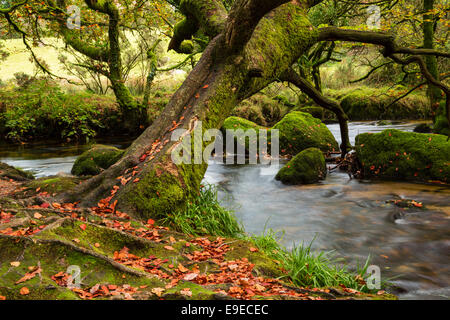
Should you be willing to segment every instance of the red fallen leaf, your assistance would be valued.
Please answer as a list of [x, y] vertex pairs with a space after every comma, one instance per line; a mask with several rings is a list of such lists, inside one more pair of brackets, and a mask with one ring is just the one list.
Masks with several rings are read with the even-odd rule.
[[175, 249], [171, 246], [165, 246], [163, 247], [167, 250], [173, 251]]
[[250, 247], [249, 251], [250, 250], [252, 252], [258, 252], [259, 250], [258, 249], [254, 247]]
[[6, 300], [6, 297], [5, 296], [1, 296], [0, 294], [0, 300]]
[[111, 290], [116, 290], [117, 289], [117, 285], [108, 285], [108, 289]]
[[208, 88], [210, 86], [208, 85], [204, 85], [203, 88], [204, 89]]
[[147, 158], [147, 154], [143, 154], [140, 158], [139, 161], [140, 159], [140, 162], [146, 161], [144, 160]]
[[42, 208], [48, 208], [49, 207], [49, 203], [45, 203], [47, 202], [43, 203], [39, 206]]
[[140, 181], [140, 180], [141, 179], [137, 178], [133, 180], [133, 183], [136, 183]]
[[155, 221], [152, 219], [148, 219], [147, 224], [152, 225], [154, 225]]
[[36, 275], [42, 271], [42, 269], [38, 267], [37, 269], [32, 272], [26, 273], [22, 278], [17, 281], [16, 280], [16, 284], [18, 284], [29, 280], [35, 277]]
[[195, 97], [197, 100], [200, 96], [198, 92], [195, 96]]
[[101, 289], [105, 295], [110, 295], [110, 292], [107, 286], [103, 285], [102, 284]]
[[20, 294], [23, 295], [28, 295], [30, 292], [28, 288], [26, 287], [22, 287], [20, 290]]
[[80, 224], [80, 227], [83, 231], [86, 230], [86, 224], [82, 224], [81, 226]]

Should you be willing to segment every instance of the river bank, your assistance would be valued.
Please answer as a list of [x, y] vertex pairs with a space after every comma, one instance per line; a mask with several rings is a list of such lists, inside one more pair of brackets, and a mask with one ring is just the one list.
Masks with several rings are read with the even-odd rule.
[[[450, 192], [449, 187], [409, 183], [377, 182], [350, 180], [347, 174], [334, 171], [320, 184], [309, 186], [284, 186], [273, 180], [278, 168], [258, 165], [225, 166], [211, 161], [204, 182], [219, 186], [219, 193], [224, 205], [233, 209], [247, 232], [259, 235], [265, 228], [284, 231], [283, 244], [289, 247], [294, 243], [308, 243], [314, 238], [313, 250], [334, 250], [352, 266], [364, 262], [368, 255], [372, 255], [372, 263], [380, 266], [383, 278], [401, 277], [392, 281], [398, 286], [399, 298], [442, 298], [449, 295], [448, 262], [448, 250], [450, 243], [448, 234], [450, 210], [448, 203]], [[24, 146], [14, 150], [10, 147], [2, 146], [0, 160], [25, 169], [33, 169], [37, 177], [64, 172], [69, 173], [75, 158], [85, 149], [68, 146], [39, 146], [31, 148]], [[378, 132], [389, 127], [411, 132], [418, 123], [412, 122], [386, 126], [377, 126], [375, 122], [350, 123], [349, 129], [352, 144], [357, 133]], [[393, 199], [414, 199], [426, 205], [427, 211], [417, 211], [394, 220], [400, 209], [386, 201]], [[125, 148], [129, 142], [125, 140], [108, 141], [116, 147]], [[339, 142], [338, 125], [332, 124], [327, 126]]]

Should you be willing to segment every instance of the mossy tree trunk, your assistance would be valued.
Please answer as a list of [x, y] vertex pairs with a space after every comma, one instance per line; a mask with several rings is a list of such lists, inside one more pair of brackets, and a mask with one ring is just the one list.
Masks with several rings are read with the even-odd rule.
[[89, 65], [83, 66], [106, 77], [110, 80], [112, 88], [123, 116], [123, 125], [125, 130], [129, 132], [138, 132], [139, 128], [146, 125], [148, 120], [147, 118], [146, 105], [143, 105], [136, 101], [125, 84], [123, 72], [120, 43], [120, 18], [119, 11], [114, 2], [110, 0], [101, 1], [89, 0], [84, 1], [91, 10], [105, 14], [108, 18], [108, 47], [102, 47], [91, 44], [82, 39], [81, 31], [67, 28], [66, 21], [65, 9], [67, 6], [66, 0], [56, 0], [55, 4], [52, 0], [47, 1], [62, 15], [57, 18], [59, 26], [59, 31], [65, 42], [78, 52], [99, 63], [95, 68]]
[[[424, 36], [423, 43], [423, 47], [429, 49], [434, 49], [434, 36], [435, 30], [434, 15], [430, 13], [434, 8], [434, 0], [424, 0], [424, 9], [423, 7], [425, 13], [423, 17], [423, 32]], [[441, 96], [441, 90], [437, 87], [433, 85], [428, 85], [428, 95], [433, 109], [437, 109], [436, 105], [442, 97]], [[424, 58], [428, 69], [435, 79], [439, 80], [439, 75], [436, 56], [428, 56]]]
[[[163, 216], [183, 207], [187, 200], [197, 193], [207, 167], [207, 163], [177, 165], [172, 162], [171, 152], [181, 142], [170, 141], [174, 122], [178, 127], [191, 131], [201, 123], [202, 129], [219, 128], [235, 106], [242, 100], [251, 96], [279, 78], [301, 54], [317, 41], [318, 33], [305, 16], [309, 1], [294, 1], [278, 6], [272, 1], [266, 1], [264, 6], [253, 1], [239, 2], [244, 7], [238, 10], [239, 5], [231, 11], [229, 19], [221, 20], [222, 26], [214, 24], [216, 30], [223, 30], [212, 38], [196, 66], [182, 85], [173, 96], [162, 114], [128, 149], [124, 157], [117, 163], [101, 174], [80, 185], [72, 195], [76, 199], [82, 194], [83, 204], [95, 204], [99, 199], [109, 197], [115, 185], [120, 187], [110, 202], [118, 200], [118, 208], [145, 217]], [[205, 20], [199, 21], [199, 27], [206, 28], [218, 17], [224, 17], [222, 12], [216, 15], [198, 14]], [[125, 185], [121, 185], [117, 177], [132, 178]], [[258, 77], [252, 77], [257, 69]], [[245, 28], [241, 30], [244, 19]], [[279, 4], [288, 1], [278, 1]]]
[[[184, 51], [183, 42], [190, 39], [199, 29], [210, 37], [210, 41], [198, 63], [181, 86], [173, 96], [160, 116], [126, 151], [122, 159], [108, 169], [80, 185], [70, 194], [63, 195], [63, 200], [74, 201], [82, 199], [81, 205], [94, 205], [101, 199], [126, 212], [143, 218], [164, 216], [184, 207], [185, 203], [198, 193], [201, 181], [207, 168], [207, 163], [177, 165], [172, 161], [171, 152], [181, 144], [181, 140], [171, 141], [172, 129], [182, 128], [195, 139], [194, 129], [201, 125], [203, 130], [220, 127], [238, 103], [258, 92], [272, 82], [282, 79], [298, 59], [317, 41], [332, 41], [336, 40], [366, 42], [384, 46], [386, 55], [397, 53], [416, 54], [435, 54], [435, 50], [403, 48], [396, 46], [391, 35], [378, 32], [363, 32], [333, 28], [315, 29], [307, 18], [307, 10], [321, 1], [314, 0], [237, 0], [228, 15], [219, 0], [180, 0], [186, 18], [175, 30], [174, 39], [169, 46], [177, 51]], [[302, 90], [341, 115], [340, 120], [345, 151], [347, 149], [348, 137], [345, 114], [340, 113], [340, 106], [320, 95], [312, 85], [304, 85]]]

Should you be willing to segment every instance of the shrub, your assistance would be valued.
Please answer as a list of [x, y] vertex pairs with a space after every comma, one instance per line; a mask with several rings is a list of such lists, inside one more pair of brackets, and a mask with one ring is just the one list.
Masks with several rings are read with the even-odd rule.
[[[109, 125], [114, 128], [110, 123], [118, 120], [117, 114], [118, 110], [115, 103], [114, 97], [99, 96], [82, 92], [66, 94], [53, 82], [47, 79], [32, 80], [17, 89], [6, 89], [0, 90], [0, 99], [4, 105], [0, 118], [3, 129], [0, 133], [9, 140], [20, 141], [41, 137], [48, 137], [69, 140], [88, 140], [95, 136], [97, 132]], [[112, 117], [115, 113], [117, 117]]]

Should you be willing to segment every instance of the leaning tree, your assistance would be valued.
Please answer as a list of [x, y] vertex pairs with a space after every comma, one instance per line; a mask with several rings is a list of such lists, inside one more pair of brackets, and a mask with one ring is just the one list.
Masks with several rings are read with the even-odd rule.
[[[183, 208], [186, 202], [196, 196], [208, 164], [175, 164], [170, 153], [182, 143], [182, 138], [171, 142], [171, 134], [175, 128], [184, 128], [189, 135], [201, 124], [203, 129], [220, 128], [223, 122], [230, 114], [235, 105], [263, 89], [271, 83], [282, 79], [296, 85], [319, 104], [339, 114], [339, 104], [325, 97], [291, 67], [310, 47], [321, 41], [346, 41], [370, 43], [381, 47], [384, 55], [403, 65], [417, 64], [429, 83], [441, 88], [447, 96], [447, 111], [449, 106], [449, 88], [434, 78], [427, 68], [424, 57], [428, 55], [450, 57], [449, 53], [444, 53], [431, 49], [419, 49], [397, 46], [394, 35], [381, 32], [347, 30], [334, 27], [315, 28], [307, 18], [307, 10], [322, 1], [314, 0], [236, 0], [228, 12], [221, 0], [176, 0], [185, 19], [175, 26], [171, 48], [178, 50], [184, 41], [189, 41], [200, 31], [208, 36], [210, 40], [200, 60], [181, 86], [175, 93], [158, 119], [138, 137], [126, 151], [123, 158], [106, 170], [77, 186], [75, 190], [62, 196], [67, 201], [81, 201], [80, 205], [89, 206], [101, 201], [103, 205], [108, 205], [141, 217], [159, 217]], [[340, 119], [345, 151], [346, 133], [346, 118], [343, 114]], [[97, 6], [109, 2], [105, 0], [93, 3]]]

